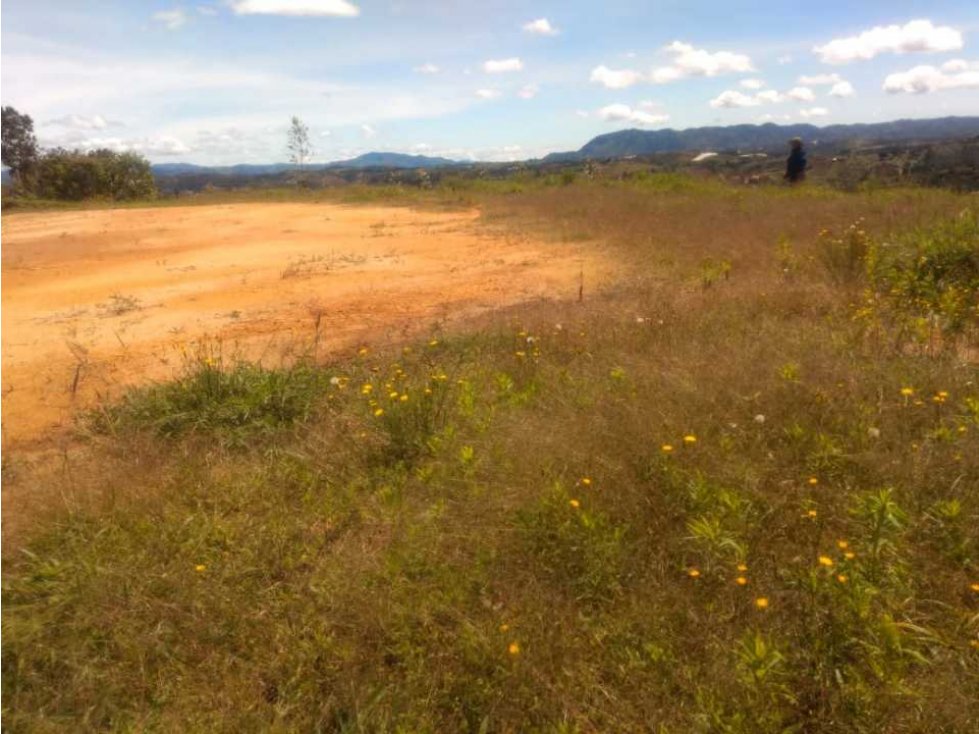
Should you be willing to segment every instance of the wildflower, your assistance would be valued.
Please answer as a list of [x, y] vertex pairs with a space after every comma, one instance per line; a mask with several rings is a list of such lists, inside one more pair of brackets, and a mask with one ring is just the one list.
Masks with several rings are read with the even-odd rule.
[[879, 429], [875, 427], [868, 427], [868, 436], [871, 438], [876, 439], [880, 438], [881, 433]]
[[428, 345], [429, 347], [433, 347], [438, 346], [439, 342], [437, 339], [433, 339], [429, 341]]
[[674, 448], [671, 444], [665, 444], [661, 446], [661, 451], [665, 454], [669, 454], [673, 452]]
[[736, 578], [736, 583], [740, 586], [744, 586], [748, 584], [747, 578], [743, 576], [740, 576]]
[[195, 571], [199, 573], [205, 571], [207, 567], [203, 564], [198, 564], [196, 565], [195, 566]]
[[520, 359], [524, 358], [526, 355], [525, 351], [519, 350], [515, 352], [515, 356]]
[[362, 357], [366, 356], [369, 352], [369, 349], [365, 346], [361, 347], [358, 351], [358, 355]]
[[568, 502], [572, 508], [578, 509], [580, 506], [580, 501], [576, 499], [572, 499]]
[[592, 480], [588, 477], [584, 477], [580, 479], [580, 483], [585, 486], [590, 486], [592, 482]]
[[979, 640], [974, 639], [970, 641], [970, 646], [974, 649], [975, 649], [979, 650]]
[[847, 583], [848, 579], [848, 577], [844, 574], [838, 574], [837, 577], [836, 577], [839, 583], [843, 584]]
[[932, 401], [937, 404], [941, 404], [946, 402], [947, 397], [947, 393], [941, 394], [943, 393], [937, 393], [932, 397]]
[[959, 425], [957, 429], [959, 433], [963, 433], [962, 434], [966, 433], [968, 429], [965, 425]]
[[409, 400], [409, 396], [406, 394], [402, 394], [399, 399], [402, 402], [406, 402]]
[[692, 434], [688, 434], [683, 437], [683, 441], [685, 445], [694, 445], [697, 441], [697, 437]]
[[374, 412], [374, 416], [377, 417], [383, 416], [384, 412], [383, 408], [377, 408]]
[[687, 571], [689, 577], [694, 578], [698, 578], [701, 574], [701, 572], [696, 568], [692, 568]]
[[204, 361], [205, 365], [210, 367], [215, 365], [215, 362], [213, 358], [209, 357], [207, 357]]
[[399, 393], [395, 391], [391, 391], [389, 394], [389, 398], [393, 400], [397, 399], [399, 397]]
[[844, 554], [844, 558], [847, 560], [853, 560], [856, 556], [855, 552], [849, 551], [845, 553]]
[[915, 391], [912, 387], [901, 387], [900, 394], [905, 397], [909, 397], [913, 395]]
[[427, 395], [432, 395], [432, 391], [431, 388], [427, 388], [427, 386], [424, 390], [424, 394]]
[[373, 385], [369, 383], [364, 383], [366, 384], [362, 385], [361, 392], [364, 395], [370, 395], [373, 390]]
[[402, 350], [403, 355], [408, 355], [412, 352], [412, 348], [409, 346], [405, 346]]
[[807, 511], [806, 516], [807, 517], [811, 519], [815, 519], [817, 516], [817, 512], [815, 509], [811, 509]]
[[340, 378], [336, 376], [332, 376], [329, 381], [332, 386], [339, 386], [340, 384]]
[[749, 569], [747, 565], [743, 563], [739, 563], [736, 567], [736, 569], [740, 572], [745, 572]]
[[515, 656], [520, 654], [521, 649], [519, 643], [514, 641], [509, 644], [508, 649], [509, 654]]
[[811, 476], [807, 481], [807, 483], [811, 486], [815, 486], [819, 484], [819, 480], [816, 476]]
[[764, 424], [766, 419], [764, 415], [762, 414], [758, 414], [754, 416], [754, 422], [758, 423], [759, 424]]
[[505, 632], [509, 630], [509, 625], [505, 623], [504, 623], [499, 626], [499, 628], [501, 632]]
[[769, 601], [767, 597], [759, 597], [755, 599], [755, 605], [757, 609], [763, 610], [769, 608]]
[[842, 539], [837, 541], [837, 547], [843, 550], [847, 549], [849, 545], [847, 540], [842, 540]]
[[818, 556], [818, 562], [821, 566], [828, 567], [832, 567], [834, 564], [833, 560], [827, 556]]
[[979, 583], [973, 583], [970, 585], [970, 589], [975, 592], [979, 593]]

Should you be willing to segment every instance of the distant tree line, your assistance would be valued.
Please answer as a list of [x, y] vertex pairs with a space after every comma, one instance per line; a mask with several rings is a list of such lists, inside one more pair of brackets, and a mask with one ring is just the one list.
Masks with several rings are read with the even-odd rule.
[[10, 107], [2, 107], [2, 163], [9, 167], [15, 193], [49, 199], [80, 200], [92, 198], [105, 198], [115, 200], [127, 200], [153, 197], [158, 193], [149, 162], [140, 154], [129, 152], [121, 153], [106, 149], [86, 151], [58, 148], [40, 151], [34, 135], [32, 118]]

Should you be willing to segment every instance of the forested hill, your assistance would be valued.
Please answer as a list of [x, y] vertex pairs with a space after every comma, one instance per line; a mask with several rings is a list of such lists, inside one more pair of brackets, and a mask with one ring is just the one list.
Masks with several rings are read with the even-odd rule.
[[843, 144], [906, 141], [925, 141], [979, 136], [979, 117], [946, 117], [920, 120], [900, 120], [882, 123], [818, 126], [807, 124], [779, 125], [773, 124], [702, 127], [683, 130], [624, 130], [595, 137], [577, 151], [552, 154], [545, 159], [549, 161], [594, 158], [610, 158], [668, 152], [737, 150], [742, 151], [766, 151], [784, 148], [787, 140], [797, 136], [814, 146], [838, 146]]

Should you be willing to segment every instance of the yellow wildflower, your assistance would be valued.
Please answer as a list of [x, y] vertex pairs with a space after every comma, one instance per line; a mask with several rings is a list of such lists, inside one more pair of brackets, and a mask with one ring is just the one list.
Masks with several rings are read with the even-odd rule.
[[847, 541], [842, 539], [837, 541], [837, 547], [844, 550], [847, 549], [849, 545]]
[[671, 444], [665, 444], [661, 446], [661, 451], [665, 454], [669, 454], [673, 452], [674, 448]]
[[815, 519], [817, 516], [817, 512], [815, 509], [811, 509], [807, 511], [806, 517], [810, 518], [811, 519]]
[[688, 434], [683, 437], [684, 444], [689, 445], [694, 445], [697, 441], [697, 437], [692, 434]]
[[206, 566], [203, 564], [199, 564], [195, 565], [195, 571], [198, 572], [202, 572], [206, 570]]
[[856, 556], [855, 552], [849, 551], [845, 553], [844, 554], [844, 558], [847, 560], [853, 560]]
[[433, 339], [429, 341], [429, 345], [430, 347], [434, 347], [438, 345], [439, 341], [437, 339]]
[[811, 476], [807, 481], [809, 485], [814, 486], [819, 484], [819, 480], [816, 476]]
[[590, 486], [592, 482], [592, 480], [588, 477], [584, 477], [580, 479], [580, 483], [585, 486]]
[[844, 574], [838, 574], [836, 578], [841, 583], [845, 583], [848, 581], [848, 577]]
[[901, 387], [900, 393], [902, 396], [909, 397], [913, 395], [915, 391], [912, 387]]
[[406, 402], [409, 400], [409, 396], [406, 394], [402, 394], [399, 399], [402, 402]]
[[755, 599], [755, 606], [759, 609], [763, 610], [769, 608], [769, 601], [767, 597], [760, 597]]
[[979, 583], [973, 583], [970, 585], [970, 589], [975, 592], [979, 593]]
[[570, 506], [576, 509], [580, 507], [580, 501], [576, 499], [571, 499], [569, 502]]
[[736, 567], [736, 568], [739, 572], [743, 572], [747, 571], [748, 567], [747, 565], [743, 563], [739, 563]]
[[748, 582], [746, 577], [742, 576], [738, 576], [736, 580], [737, 585], [742, 586], [747, 585]]
[[374, 412], [374, 416], [377, 417], [383, 416], [384, 412], [383, 408], [377, 408]]
[[519, 643], [514, 641], [509, 644], [508, 649], [509, 654], [516, 656], [520, 653], [521, 649]]
[[369, 352], [369, 349], [365, 346], [361, 347], [358, 351], [358, 355], [362, 357], [366, 356]]
[[505, 632], [509, 630], [509, 625], [505, 623], [502, 623], [499, 628], [501, 632]]
[[695, 568], [692, 568], [687, 571], [689, 577], [693, 578], [697, 578], [702, 574], [699, 570]]
[[832, 567], [834, 564], [833, 560], [827, 556], [819, 556], [818, 561], [819, 565], [826, 567]]

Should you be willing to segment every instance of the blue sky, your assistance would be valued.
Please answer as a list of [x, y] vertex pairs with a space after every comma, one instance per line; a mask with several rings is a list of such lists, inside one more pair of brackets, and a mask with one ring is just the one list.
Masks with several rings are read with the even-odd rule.
[[633, 127], [649, 129], [768, 121], [822, 124], [881, 121], [907, 117], [979, 114], [979, 3], [827, 0], [817, 2], [587, 1], [540, 2], [417, 0], [194, 0], [187, 2], [120, 0], [4, 0], [2, 7], [2, 102], [32, 115], [41, 145], [138, 150], [155, 162], [182, 161], [212, 164], [285, 161], [285, 135], [291, 115], [298, 115], [310, 126], [317, 161], [337, 160], [371, 150], [392, 150], [479, 160], [523, 159], [578, 147], [597, 134]]

